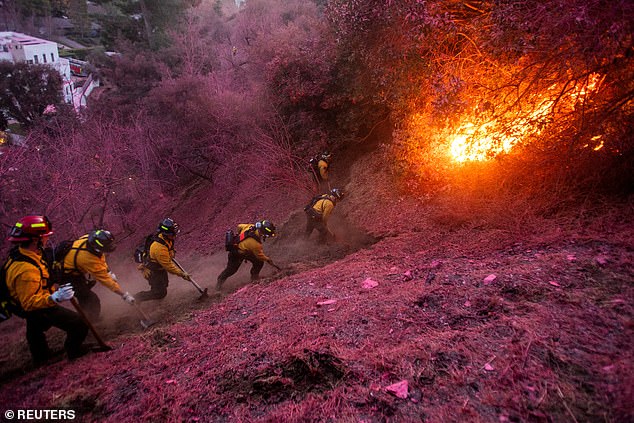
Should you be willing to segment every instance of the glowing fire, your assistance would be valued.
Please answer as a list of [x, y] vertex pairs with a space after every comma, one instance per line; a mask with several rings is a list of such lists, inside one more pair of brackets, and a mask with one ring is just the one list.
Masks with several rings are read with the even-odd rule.
[[[456, 131], [449, 138], [449, 147], [448, 154], [455, 161], [461, 163], [469, 161], [483, 161], [511, 151], [513, 147], [530, 137], [539, 135], [552, 117], [554, 107], [563, 108], [574, 110], [579, 104], [583, 102], [588, 94], [596, 91], [605, 77], [598, 74], [592, 74], [585, 83], [577, 85], [563, 96], [559, 96], [560, 91], [557, 85], [551, 86], [543, 96], [533, 102], [534, 106], [533, 110], [526, 112], [524, 116], [511, 119], [504, 116], [499, 116], [481, 124], [474, 124], [475, 119], [466, 118]], [[602, 142], [592, 148], [597, 151], [603, 147]], [[596, 137], [591, 141], [597, 141]]]

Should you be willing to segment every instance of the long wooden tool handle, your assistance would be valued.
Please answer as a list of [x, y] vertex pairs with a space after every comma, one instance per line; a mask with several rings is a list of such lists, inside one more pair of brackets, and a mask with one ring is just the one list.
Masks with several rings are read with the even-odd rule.
[[[201, 294], [204, 294], [205, 292], [199, 284], [197, 284], [190, 276], [190, 281]], [[184, 269], [180, 264], [174, 257], [172, 260], [181, 271], [186, 272]]]
[[70, 300], [71, 303], [81, 317], [87, 325], [92, 333], [100, 346], [105, 349], [113, 349], [108, 345], [106, 344], [98, 333], [93, 325], [88, 318], [75, 297], [72, 297]]
[[201, 286], [196, 283], [193, 279], [190, 279], [190, 281], [197, 289], [200, 293], [203, 293], [204, 291]]
[[143, 310], [141, 308], [135, 301], [133, 304], [133, 305], [145, 321], [150, 321], [150, 320]]
[[178, 261], [174, 258], [172, 258], [172, 260], [177, 267], [182, 271], [185, 272], [184, 268], [182, 267]]

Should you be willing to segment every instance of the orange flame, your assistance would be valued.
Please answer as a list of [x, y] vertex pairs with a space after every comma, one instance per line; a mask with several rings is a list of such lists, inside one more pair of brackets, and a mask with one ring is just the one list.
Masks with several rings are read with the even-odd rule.
[[[525, 141], [530, 137], [539, 135], [552, 116], [555, 106], [574, 110], [578, 104], [583, 102], [588, 94], [596, 92], [605, 77], [598, 74], [591, 74], [585, 83], [576, 85], [563, 96], [558, 98], [558, 86], [554, 85], [549, 88], [546, 93], [534, 101], [534, 109], [523, 116], [510, 119], [504, 116], [500, 116], [487, 122], [477, 125], [473, 123], [475, 119], [468, 116], [459, 127], [449, 138], [448, 154], [453, 161], [460, 163], [471, 161], [485, 161], [504, 153], [508, 153], [518, 144]], [[597, 150], [603, 147], [603, 143], [593, 148]], [[511, 123], [502, 123], [510, 120]]]

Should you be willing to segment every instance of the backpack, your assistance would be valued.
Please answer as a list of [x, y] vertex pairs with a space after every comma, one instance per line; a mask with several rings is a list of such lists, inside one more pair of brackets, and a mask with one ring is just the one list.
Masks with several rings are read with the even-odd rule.
[[313, 208], [316, 203], [320, 200], [325, 199], [329, 199], [329, 194], [322, 194], [312, 198], [309, 204], [307, 204], [304, 208], [304, 210], [308, 216], [315, 220], [316, 220], [320, 221], [322, 218], [322, 214], [317, 211]]
[[0, 323], [6, 321], [13, 315], [23, 318], [26, 318], [26, 313], [19, 302], [10, 295], [6, 280], [6, 273], [9, 266], [13, 263], [17, 261], [27, 262], [37, 267], [43, 279], [43, 275], [40, 266], [32, 259], [24, 255], [19, 252], [19, 246], [14, 246], [9, 253], [9, 257], [0, 269]]
[[226, 251], [232, 252], [230, 251], [236, 252], [238, 248], [238, 244], [243, 241], [247, 238], [252, 238], [259, 242], [262, 242], [260, 237], [256, 235], [254, 226], [252, 226], [244, 232], [240, 234], [234, 234], [232, 230], [230, 229], [225, 232], [225, 247]]
[[66, 256], [72, 248], [74, 242], [71, 240], [65, 240], [52, 247], [46, 247], [43, 251], [43, 257], [49, 272], [49, 284], [62, 284], [64, 277], [64, 260]]
[[228, 229], [225, 233], [225, 250], [231, 252], [231, 251], [235, 251], [237, 248], [237, 244], [238, 244], [236, 235], [235, 235], [231, 229]]
[[164, 240], [158, 237], [156, 233], [153, 233], [145, 237], [143, 244], [137, 246], [134, 252], [134, 259], [135, 263], [141, 264], [145, 267], [150, 266], [150, 248], [153, 242], [157, 242], [163, 245], [167, 245]]

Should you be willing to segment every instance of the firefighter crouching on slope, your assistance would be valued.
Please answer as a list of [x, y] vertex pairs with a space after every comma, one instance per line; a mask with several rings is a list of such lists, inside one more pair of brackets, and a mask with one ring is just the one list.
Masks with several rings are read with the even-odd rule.
[[226, 279], [236, 273], [243, 261], [248, 261], [252, 263], [252, 267], [250, 273], [252, 282], [260, 278], [259, 274], [265, 262], [275, 267], [277, 267], [269, 257], [264, 254], [262, 242], [268, 237], [274, 237], [276, 229], [273, 223], [267, 220], [263, 220], [254, 224], [240, 224], [237, 226], [238, 232], [235, 246], [231, 248], [228, 254], [228, 262], [226, 267], [218, 277], [217, 282], [217, 289], [220, 290]]
[[52, 327], [56, 327], [67, 333], [64, 347], [69, 359], [74, 359], [86, 353], [87, 349], [81, 347], [89, 329], [80, 316], [74, 312], [57, 304], [71, 299], [74, 293], [71, 285], [63, 285], [56, 291], [48, 285], [48, 270], [42, 258], [42, 250], [48, 241], [48, 237], [53, 233], [51, 223], [45, 216], [29, 215], [19, 220], [13, 227], [7, 239], [16, 245], [11, 250], [6, 266], [6, 281], [10, 295], [19, 302], [26, 320], [26, 337], [34, 364], [39, 365], [44, 363], [50, 355], [45, 332]]
[[75, 292], [75, 297], [90, 319], [97, 319], [101, 311], [100, 299], [92, 290], [97, 281], [115, 293], [121, 296], [123, 300], [130, 304], [134, 303], [135, 299], [128, 292], [124, 292], [116, 281], [116, 277], [110, 270], [106, 262], [105, 253], [115, 251], [115, 238], [108, 230], [99, 229], [94, 230], [74, 241], [71, 248], [64, 258], [63, 267], [64, 272], [63, 281], [71, 283]]
[[158, 225], [157, 232], [149, 249], [149, 261], [147, 265], [141, 265], [140, 267], [143, 271], [144, 276], [148, 281], [150, 286], [150, 290], [137, 293], [134, 297], [138, 302], [164, 298], [167, 294], [167, 288], [169, 283], [168, 276], [168, 272], [176, 275], [187, 281], [192, 281], [191, 275], [179, 268], [172, 260], [175, 256], [174, 243], [175, 238], [180, 231], [179, 226], [172, 218], [166, 218]]
[[330, 239], [334, 239], [335, 235], [329, 230], [328, 223], [331, 214], [335, 206], [344, 196], [343, 192], [337, 188], [333, 188], [328, 194], [324, 194], [314, 197], [309, 204], [305, 206], [304, 210], [307, 216], [307, 220], [305, 232], [305, 238], [308, 239], [315, 228], [319, 233], [319, 242], [324, 243]]

